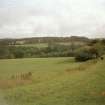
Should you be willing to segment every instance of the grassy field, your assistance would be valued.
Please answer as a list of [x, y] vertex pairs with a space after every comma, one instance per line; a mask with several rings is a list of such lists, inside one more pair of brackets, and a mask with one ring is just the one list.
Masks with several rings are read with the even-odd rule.
[[[38, 43], [34, 44], [29, 44], [17, 45], [14, 46], [28, 47], [31, 47], [44, 48], [48, 47], [48, 43]], [[55, 44], [65, 45], [67, 46], [68, 45], [74, 44], [75, 45], [85, 45], [85, 43], [83, 42], [73, 42], [75, 43], [69, 42], [63, 42], [65, 43], [61, 42], [59, 42]]]
[[27, 44], [19, 45], [15, 45], [15, 46], [28, 47], [32, 47], [43, 48], [48, 47], [48, 43], [40, 43], [36, 44]]
[[[94, 61], [90, 61], [83, 63], [76, 63], [73, 58], [34, 58], [32, 59], [26, 59], [0, 60], [0, 105], [105, 105], [105, 60], [101, 61], [102, 60]], [[28, 77], [24, 78], [21, 76], [28, 75], [26, 74], [30, 72], [33, 74]]]

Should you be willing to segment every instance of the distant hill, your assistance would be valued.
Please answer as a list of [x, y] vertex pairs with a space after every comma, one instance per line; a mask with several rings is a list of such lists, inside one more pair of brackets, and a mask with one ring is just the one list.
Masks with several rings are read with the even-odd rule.
[[70, 42], [85, 42], [83, 43], [88, 42], [91, 40], [86, 37], [70, 36], [72, 37], [35, 37], [29, 38], [15, 39], [0, 39], [0, 44], [5, 44], [3, 45], [8, 44], [12, 45], [19, 44], [28, 44], [43, 43], [56, 43], [63, 42], [63, 43], [67, 42], [65, 43]]

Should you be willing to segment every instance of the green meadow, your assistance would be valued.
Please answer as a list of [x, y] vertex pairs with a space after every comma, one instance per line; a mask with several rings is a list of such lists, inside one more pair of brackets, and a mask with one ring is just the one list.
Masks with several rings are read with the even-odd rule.
[[99, 60], [101, 59], [88, 61], [87, 62], [79, 63], [75, 62], [74, 58], [66, 57], [61, 57], [59, 58], [42, 58], [18, 59], [4, 60], [0, 60], [0, 105], [105, 105], [105, 60]]
[[48, 43], [37, 43], [39, 44], [35, 43], [37, 44], [28, 44], [18, 45], [14, 45], [16, 46], [20, 47], [18, 46], [23, 47], [35, 47], [40, 48], [44, 48], [48, 47]]

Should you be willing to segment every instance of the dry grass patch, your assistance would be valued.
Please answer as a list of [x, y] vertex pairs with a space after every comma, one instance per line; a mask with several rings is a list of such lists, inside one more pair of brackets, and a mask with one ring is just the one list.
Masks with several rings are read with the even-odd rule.
[[13, 88], [18, 86], [23, 85], [31, 84], [32, 82], [32, 73], [30, 72], [26, 73], [22, 73], [14, 75], [11, 76], [10, 79], [6, 80], [0, 80], [0, 88], [2, 89]]
[[32, 82], [32, 80], [23, 80], [17, 79], [15, 80], [0, 80], [0, 88], [3, 89], [13, 88], [18, 86], [23, 85], [31, 84]]

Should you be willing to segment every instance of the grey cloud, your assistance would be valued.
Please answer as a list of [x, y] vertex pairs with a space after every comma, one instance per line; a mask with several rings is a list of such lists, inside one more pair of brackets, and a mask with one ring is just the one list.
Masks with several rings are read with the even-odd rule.
[[[85, 35], [91, 37], [100, 37], [105, 36], [104, 33], [105, 17], [105, 13], [104, 15], [105, 9], [105, 1], [103, 0], [43, 0], [45, 1], [39, 0], [31, 0], [33, 1], [25, 0], [0, 0], [0, 37], [25, 37], [41, 35], [48, 35], [64, 35]], [[100, 34], [102, 36], [100, 36], [96, 34]], [[99, 27], [99, 31], [98, 29]]]

